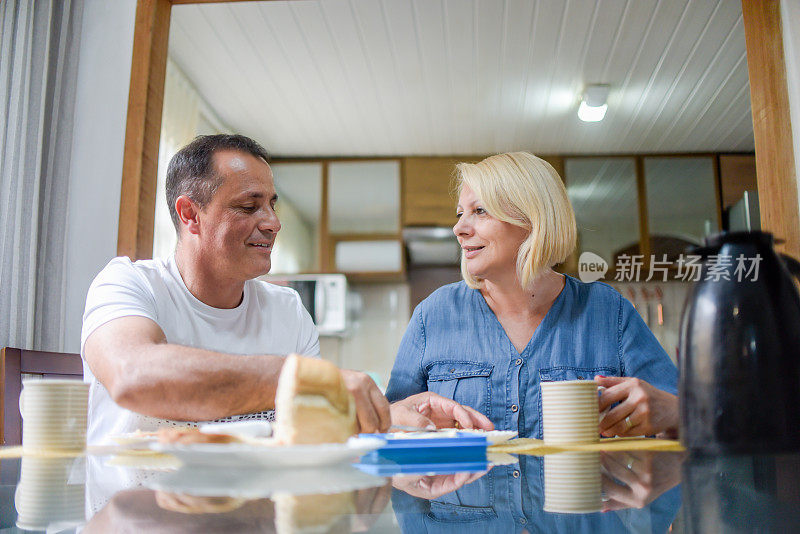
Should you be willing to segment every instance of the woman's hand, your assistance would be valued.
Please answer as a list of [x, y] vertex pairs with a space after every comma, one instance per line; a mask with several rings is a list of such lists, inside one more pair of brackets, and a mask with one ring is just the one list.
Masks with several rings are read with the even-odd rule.
[[458, 426], [467, 429], [474, 429], [493, 430], [494, 426], [488, 418], [474, 409], [432, 392], [423, 392], [411, 396], [401, 401], [396, 402], [391, 405], [391, 416], [392, 424], [434, 429], [439, 428], [452, 428]]
[[607, 498], [603, 506], [603, 512], [628, 508], [641, 508], [649, 504], [665, 492], [681, 482], [681, 465], [686, 455], [682, 453], [645, 451], [628, 451], [626, 452], [601, 452], [603, 490]]
[[656, 388], [645, 381], [634, 377], [605, 377], [598, 375], [594, 379], [597, 384], [606, 388], [600, 395], [600, 412], [616, 403], [620, 403], [609, 411], [601, 421], [599, 426], [600, 432], [604, 437], [621, 436], [662, 435], [666, 437], [677, 437], [678, 419], [678, 397]]

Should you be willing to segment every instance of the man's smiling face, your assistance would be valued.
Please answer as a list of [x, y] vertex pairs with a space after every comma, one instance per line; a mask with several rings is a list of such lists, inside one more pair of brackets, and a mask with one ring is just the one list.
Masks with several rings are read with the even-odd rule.
[[214, 270], [223, 277], [244, 281], [268, 273], [271, 266], [271, 254], [276, 236], [281, 226], [275, 211], [277, 197], [271, 169], [264, 160], [248, 153], [234, 150], [225, 150], [214, 153], [214, 166], [222, 182], [211, 200], [199, 213], [201, 255], [204, 261], [212, 263]]

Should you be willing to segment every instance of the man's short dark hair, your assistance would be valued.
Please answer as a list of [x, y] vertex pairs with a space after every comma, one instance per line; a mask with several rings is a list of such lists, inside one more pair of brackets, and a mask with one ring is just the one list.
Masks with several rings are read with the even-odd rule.
[[216, 171], [213, 157], [216, 152], [226, 150], [237, 150], [261, 158], [266, 162], [270, 161], [268, 153], [259, 143], [245, 136], [233, 134], [200, 135], [190, 143], [178, 151], [172, 158], [168, 166], [166, 181], [166, 198], [170, 215], [176, 230], [180, 227], [175, 205], [178, 196], [185, 195], [202, 208], [210, 202], [222, 182], [222, 177]]

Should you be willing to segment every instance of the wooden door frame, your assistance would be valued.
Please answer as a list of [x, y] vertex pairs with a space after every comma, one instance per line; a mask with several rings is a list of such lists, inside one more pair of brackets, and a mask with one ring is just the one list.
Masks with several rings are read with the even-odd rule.
[[118, 231], [117, 256], [128, 256], [133, 260], [152, 257], [159, 146], [166, 70], [171, 9], [173, 5], [212, 3], [249, 0], [137, 0], [123, 162]]
[[757, 182], [762, 230], [770, 231], [785, 242], [777, 248], [795, 257], [800, 257], [800, 219], [795, 158], [800, 156], [794, 154], [780, 8], [780, 0], [742, 0], [755, 145]]
[[[171, 9], [172, 5], [248, 1], [253, 0], [137, 0], [120, 201], [117, 254], [135, 259], [150, 258], [152, 251], [159, 144]], [[797, 184], [780, 16], [780, 0], [742, 1], [756, 153], [757, 176], [762, 227], [785, 240], [783, 251], [800, 257], [800, 209], [798, 205]]]

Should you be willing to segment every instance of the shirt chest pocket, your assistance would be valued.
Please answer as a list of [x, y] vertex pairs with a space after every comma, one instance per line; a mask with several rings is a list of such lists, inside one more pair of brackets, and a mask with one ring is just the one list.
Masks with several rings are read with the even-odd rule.
[[487, 415], [491, 396], [490, 379], [493, 368], [492, 364], [460, 361], [442, 361], [433, 363], [428, 366], [428, 390], [473, 408]]
[[557, 366], [559, 367], [544, 368], [540, 370], [540, 381], [556, 381], [579, 380], [593, 380], [596, 375], [613, 376], [619, 375], [619, 370], [615, 368], [606, 366], [592, 367]]

